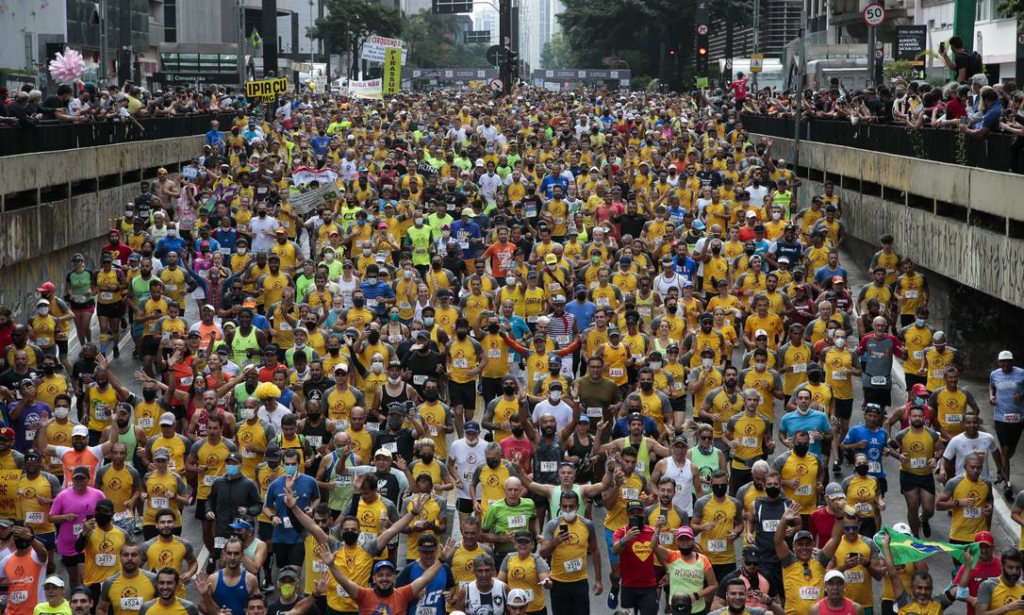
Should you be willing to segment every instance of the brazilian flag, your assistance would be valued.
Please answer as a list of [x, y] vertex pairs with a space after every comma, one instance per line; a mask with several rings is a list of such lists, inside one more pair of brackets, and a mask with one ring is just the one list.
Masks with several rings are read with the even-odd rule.
[[262, 38], [259, 33], [258, 30], [254, 29], [251, 34], [248, 40], [250, 46], [255, 50], [261, 49], [262, 44]]
[[948, 554], [958, 562], [963, 563], [963, 551], [970, 550], [973, 561], [978, 561], [979, 553], [979, 546], [977, 542], [966, 545], [956, 545], [942, 542], [916, 538], [911, 535], [898, 532], [887, 525], [873, 537], [878, 549], [882, 549], [882, 537], [886, 534], [890, 536], [890, 550], [894, 564], [899, 565], [916, 562], [941, 553]]

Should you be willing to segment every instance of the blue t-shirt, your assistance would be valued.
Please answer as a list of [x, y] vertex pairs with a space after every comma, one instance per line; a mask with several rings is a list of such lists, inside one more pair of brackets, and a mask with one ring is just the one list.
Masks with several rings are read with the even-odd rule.
[[332, 138], [328, 136], [321, 136], [317, 135], [312, 138], [310, 142], [314, 151], [318, 157], [323, 157], [327, 152]]
[[[626, 437], [630, 435], [629, 426], [629, 416], [617, 420], [613, 427], [612, 438], [615, 439]], [[657, 439], [659, 437], [659, 433], [656, 422], [650, 416], [643, 416], [644, 426], [643, 435]]]
[[[824, 434], [830, 432], [831, 426], [827, 416], [823, 412], [811, 409], [805, 416], [796, 409], [785, 414], [780, 423], [779, 432], [786, 432], [790, 438], [798, 431], [817, 431]], [[809, 447], [809, 451], [820, 456], [821, 452], [821, 439], [813, 439]]]
[[[1001, 422], [1020, 422], [1024, 411], [1024, 401], [1018, 403], [1014, 399], [1014, 395], [1018, 393], [1024, 393], [1024, 368], [1014, 366], [1008, 375], [1001, 369], [997, 369], [990, 373], [990, 387], [996, 390], [996, 402], [994, 410], [994, 419]], [[1011, 416], [1009, 421], [1005, 420], [1007, 414], [1016, 416]]]
[[377, 314], [382, 316], [386, 314], [387, 308], [386, 304], [376, 301], [381, 298], [390, 299], [396, 296], [393, 289], [387, 284], [378, 280], [374, 285], [367, 282], [362, 282], [359, 287], [363, 292], [367, 301], [367, 307], [374, 310]]
[[482, 234], [480, 226], [472, 221], [464, 222], [460, 219], [453, 223], [451, 229], [451, 235], [453, 239], [459, 243], [462, 258], [467, 259], [474, 258], [479, 248], [479, 244], [471, 243], [471, 239], [477, 239], [482, 238]]
[[568, 194], [568, 179], [562, 176], [556, 177], [549, 175], [544, 177], [540, 185], [540, 190], [549, 200], [553, 195], [553, 187], [557, 185], [561, 186], [563, 191], [563, 196]]
[[584, 331], [589, 328], [597, 311], [597, 307], [594, 303], [587, 300], [582, 304], [575, 300], [566, 303], [564, 310], [573, 315], [577, 322], [579, 331]]
[[673, 265], [676, 273], [683, 277], [684, 281], [688, 281], [696, 283], [696, 278], [698, 267], [697, 263], [691, 258], [687, 256], [684, 261], [680, 262], [678, 256], [673, 257]]
[[[406, 610], [407, 613], [417, 613], [422, 604], [423, 612], [432, 612], [439, 615], [445, 613], [445, 604], [443, 592], [453, 588], [455, 584], [454, 577], [448, 564], [444, 564], [439, 572], [430, 582], [425, 589], [421, 597], [410, 602]], [[398, 577], [395, 587], [400, 587], [411, 583], [423, 575], [425, 571], [424, 567], [416, 560], [406, 565]]]
[[866, 455], [869, 463], [869, 475], [878, 478], [885, 478], [886, 474], [882, 465], [882, 453], [887, 441], [887, 431], [881, 427], [873, 431], [862, 424], [851, 428], [842, 444], [849, 444], [866, 441], [868, 446], [864, 449], [854, 450], [854, 454], [862, 452]]
[[814, 277], [815, 283], [820, 287], [824, 286], [833, 276], [839, 276], [845, 279], [848, 277], [847, 272], [842, 266], [837, 266], [835, 270], [830, 269], [827, 265], [820, 268], [815, 272]]
[[[274, 510], [276, 515], [282, 519], [283, 523], [273, 528], [272, 541], [276, 544], [297, 544], [302, 541], [301, 526], [295, 518], [291, 515], [285, 503], [285, 484], [286, 476], [281, 476], [273, 481], [268, 488], [265, 500], [265, 507]], [[319, 488], [315, 479], [302, 473], [297, 473], [293, 486], [293, 491], [299, 508], [306, 509], [315, 500], [319, 497]]]
[[985, 114], [982, 119], [981, 124], [981, 128], [988, 128], [989, 132], [995, 133], [1000, 132], [1000, 127], [1002, 112], [1002, 107], [1001, 103], [997, 101]]

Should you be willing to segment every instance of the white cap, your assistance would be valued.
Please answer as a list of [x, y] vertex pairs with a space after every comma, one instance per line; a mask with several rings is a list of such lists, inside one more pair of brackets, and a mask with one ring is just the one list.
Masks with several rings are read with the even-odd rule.
[[65, 584], [63, 578], [57, 575], [51, 575], [44, 580], [44, 585], [53, 585], [57, 587], [64, 588]]
[[841, 580], [845, 582], [845, 578], [844, 573], [838, 570], [834, 569], [827, 571], [824, 578], [824, 582], [827, 583], [833, 579], [837, 579]]
[[526, 607], [530, 602], [529, 594], [525, 590], [516, 588], [510, 591], [505, 602], [510, 606], [519, 607]]
[[80, 436], [84, 437], [88, 437], [89, 433], [88, 428], [84, 425], [78, 424], [73, 427], [72, 432], [72, 437], [76, 437]]
[[1014, 359], [1012, 352], [1007, 350], [1003, 350], [998, 355], [998, 361], [1013, 361]]
[[753, 211], [752, 210], [748, 210], [746, 214], [747, 219], [748, 218], [756, 218], [757, 214]]
[[759, 329], [755, 331], [755, 338], [763, 336], [768, 337], [768, 334], [766, 330], [762, 329]]
[[900, 522], [893, 525], [892, 529], [900, 533], [909, 535], [912, 534], [911, 529], [908, 524], [903, 522]]

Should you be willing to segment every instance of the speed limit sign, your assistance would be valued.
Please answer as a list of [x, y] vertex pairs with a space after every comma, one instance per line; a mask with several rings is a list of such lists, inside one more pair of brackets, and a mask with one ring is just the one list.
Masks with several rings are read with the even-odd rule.
[[866, 5], [862, 13], [863, 20], [868, 27], [876, 27], [882, 24], [885, 18], [885, 9], [881, 4], [874, 3]]

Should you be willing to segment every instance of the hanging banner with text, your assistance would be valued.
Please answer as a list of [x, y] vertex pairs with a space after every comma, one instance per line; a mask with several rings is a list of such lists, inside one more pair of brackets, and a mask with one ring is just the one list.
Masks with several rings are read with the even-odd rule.
[[398, 93], [401, 88], [401, 56], [402, 50], [397, 47], [388, 47], [385, 51], [383, 74], [383, 80], [382, 93], [385, 95], [393, 95]]
[[385, 52], [388, 47], [394, 47], [401, 48], [402, 52], [401, 59], [401, 64], [404, 65], [407, 59], [407, 51], [405, 48], [405, 42], [399, 39], [383, 37], [375, 35], [371, 35], [364, 41], [361, 54], [361, 59], [364, 60], [383, 63], [385, 59]]
[[276, 78], [257, 81], [250, 81], [245, 83], [246, 97], [252, 99], [260, 99], [266, 101], [272, 101], [278, 96], [285, 94], [288, 90], [288, 82], [286, 78]]
[[0, 518], [9, 519], [18, 519], [22, 518], [20, 511], [20, 497], [18, 493], [19, 482], [21, 478], [21, 470], [13, 469], [0, 470]]
[[316, 210], [320, 205], [331, 207], [334, 201], [341, 198], [341, 194], [334, 182], [330, 183], [291, 197], [289, 197], [288, 201], [292, 208], [293, 212], [300, 216]]
[[895, 59], [911, 61], [918, 71], [919, 77], [924, 77], [925, 61], [921, 54], [925, 51], [927, 43], [927, 26], [923, 25], [896, 26], [894, 52]]
[[348, 88], [351, 96], [362, 99], [374, 99], [378, 100], [382, 98], [382, 80], [378, 78], [369, 80], [360, 81], [350, 80], [348, 84]]
[[331, 169], [311, 169], [307, 167], [298, 167], [292, 172], [292, 177], [294, 185], [302, 186], [315, 181], [322, 184], [337, 181], [337, 173]]

